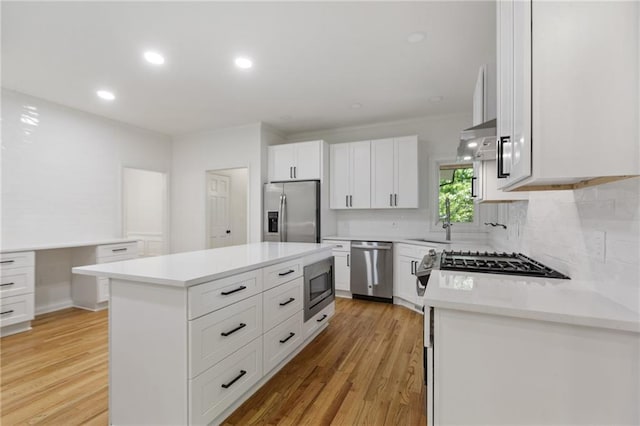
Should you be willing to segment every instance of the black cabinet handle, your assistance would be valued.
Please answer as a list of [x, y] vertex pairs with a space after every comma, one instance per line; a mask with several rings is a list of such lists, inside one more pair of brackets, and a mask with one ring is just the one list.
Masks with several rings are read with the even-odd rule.
[[349, 195], [349, 201], [350, 199], [349, 203], [349, 207], [352, 207], [353, 206], [352, 199], [353, 198], [352, 195]]
[[221, 332], [221, 336], [227, 337], [228, 336], [236, 332], [245, 327], [246, 327], [246, 324], [244, 323], [239, 323], [241, 324], [237, 327], [227, 332]]
[[289, 336], [284, 339], [279, 340], [279, 341], [281, 344], [285, 343], [293, 337], [295, 336], [295, 334], [294, 332], [290, 332]]
[[345, 207], [349, 207], [349, 196], [347, 195], [345, 195]]
[[240, 374], [232, 380], [229, 382], [225, 384], [222, 384], [221, 387], [225, 389], [229, 388], [231, 386], [248, 372], [244, 370], [240, 370]]
[[474, 191], [475, 181], [477, 180], [477, 176], [476, 178], [475, 176], [471, 178], [471, 197], [473, 198], [477, 197], [477, 193], [476, 195]]
[[116, 252], [125, 251], [128, 249], [126, 248], [119, 248], [117, 249], [112, 249], [112, 252]]
[[290, 177], [292, 180], [293, 176], [293, 167], [290, 167]]
[[347, 266], [348, 267], [350, 267], [350, 254], [347, 254], [346, 260]]
[[394, 206], [398, 207], [396, 206], [398, 205], [397, 203], [398, 195], [396, 194], [394, 194]]
[[389, 205], [389, 206], [393, 206], [393, 194], [390, 194]]
[[13, 260], [6, 260], [4, 261], [0, 261], [0, 265], [1, 264], [13, 263], [15, 261]]
[[224, 296], [232, 294], [243, 290], [247, 288], [246, 286], [241, 286], [233, 290], [227, 291], [225, 291], [221, 292], [221, 295], [225, 295]]
[[321, 322], [327, 318], [327, 314], [324, 314], [320, 319], [316, 320], [318, 323]]
[[231, 232], [231, 230], [226, 230], [226, 234], [230, 234]]
[[294, 301], [295, 301], [295, 298], [291, 298], [285, 302], [282, 302], [278, 304], [281, 306], [285, 306], [289, 304]]
[[1, 287], [7, 286], [14, 285], [14, 282], [10, 282], [8, 283], [0, 284], [0, 288]]
[[294, 174], [294, 178], [297, 178], [297, 168], [295, 165], [293, 168]]
[[7, 310], [9, 311], [0, 312], [0, 315], [10, 314], [14, 312], [14, 310]]
[[510, 141], [510, 136], [501, 136], [498, 141], [498, 155], [497, 162], [498, 160], [497, 169], [497, 178], [504, 178], [509, 177], [510, 173], [504, 171], [504, 144]]
[[286, 272], [281, 273], [277, 274], [282, 277], [283, 276], [285, 276], [295, 272], [296, 271], [291, 269]]

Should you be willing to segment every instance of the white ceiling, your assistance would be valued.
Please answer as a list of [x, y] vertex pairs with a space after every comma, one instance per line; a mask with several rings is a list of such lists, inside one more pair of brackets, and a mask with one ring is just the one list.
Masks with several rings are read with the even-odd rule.
[[[169, 134], [176, 134], [259, 121], [266, 122], [287, 133], [423, 116], [471, 111], [471, 98], [479, 65], [495, 59], [495, 2], [457, 2], [242, 3], [140, 2], [6, 2], [2, 3], [2, 86], [106, 117]], [[146, 49], [155, 49], [166, 55], [166, 65], [156, 68], [143, 61], [142, 54]], [[252, 57], [255, 66], [247, 72], [234, 68], [233, 59], [240, 54]], [[95, 90], [110, 87], [118, 98], [110, 104], [96, 97]], [[426, 40], [411, 44], [406, 39], [413, 32], [425, 32]], [[445, 98], [437, 104], [428, 100], [437, 95]], [[350, 108], [353, 103], [363, 104], [361, 109]]]

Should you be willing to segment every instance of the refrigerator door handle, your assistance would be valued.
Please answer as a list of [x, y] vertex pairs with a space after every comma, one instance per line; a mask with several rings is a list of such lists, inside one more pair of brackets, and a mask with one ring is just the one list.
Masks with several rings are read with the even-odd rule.
[[281, 212], [280, 216], [282, 219], [281, 226], [280, 231], [281, 229], [280, 238], [281, 242], [286, 242], [287, 240], [287, 236], [286, 229], [287, 225], [286, 208], [286, 194], [282, 194], [281, 197]]
[[283, 240], [282, 235], [283, 237], [283, 200], [284, 194], [281, 194], [279, 198], [278, 215], [278, 233], [279, 241], [282, 242]]

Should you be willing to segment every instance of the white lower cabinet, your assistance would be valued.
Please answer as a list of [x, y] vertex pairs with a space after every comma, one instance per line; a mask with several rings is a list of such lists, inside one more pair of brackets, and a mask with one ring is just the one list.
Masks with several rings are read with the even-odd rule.
[[304, 281], [302, 276], [305, 263], [311, 264], [329, 256], [328, 251], [321, 255], [315, 254], [189, 287], [158, 286], [115, 279], [111, 281], [112, 288], [110, 326], [110, 424], [218, 424], [283, 366], [298, 351], [326, 326], [335, 309], [335, 303], [331, 304], [308, 321], [304, 323], [303, 302]]
[[[72, 274], [71, 291], [72, 300], [75, 307], [91, 310], [98, 310], [106, 308], [109, 300], [109, 282], [108, 278], [100, 278], [84, 275]], [[74, 248], [72, 252], [72, 262], [73, 266], [79, 266], [114, 262], [135, 259], [138, 255], [138, 245], [136, 241], [123, 243], [99, 245], [92, 247], [82, 247]]]
[[265, 374], [274, 368], [300, 345], [303, 340], [302, 330], [303, 318], [303, 312], [299, 311], [291, 317], [264, 334], [263, 342], [264, 346], [264, 368]]
[[262, 337], [258, 337], [208, 370], [197, 377], [189, 381], [189, 424], [209, 424], [237, 399], [247, 391], [262, 378], [263, 373], [262, 362], [263, 356]]
[[350, 252], [351, 242], [344, 240], [323, 240], [323, 243], [333, 245], [333, 250], [335, 273], [334, 272], [336, 296], [350, 296], [350, 276], [351, 254]]
[[35, 298], [34, 294], [35, 276], [35, 252], [15, 252], [0, 255], [0, 335], [5, 336], [30, 329], [30, 323], [34, 316], [34, 310]]
[[424, 305], [423, 297], [417, 296], [416, 279], [415, 273], [423, 258], [434, 247], [412, 245], [410, 244], [394, 244], [394, 299], [399, 299], [415, 307]]

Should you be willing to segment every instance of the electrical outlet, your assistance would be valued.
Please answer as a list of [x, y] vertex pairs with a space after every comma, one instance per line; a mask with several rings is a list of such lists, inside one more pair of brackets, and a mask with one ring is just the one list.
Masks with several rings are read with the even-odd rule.
[[593, 259], [596, 259], [604, 264], [606, 257], [606, 232], [602, 231], [590, 231], [584, 233], [584, 237], [585, 249], [589, 257]]

